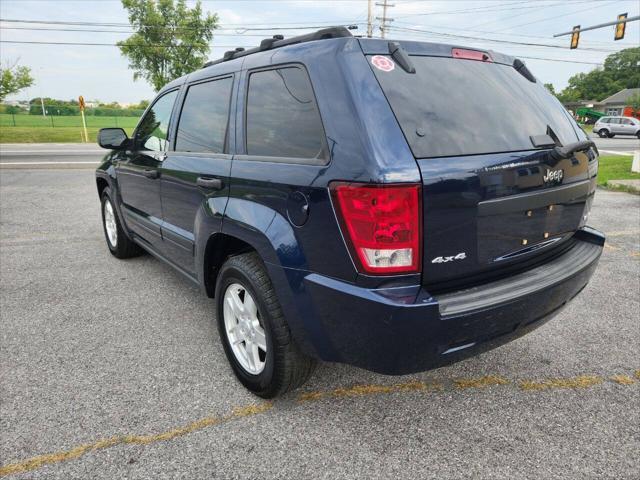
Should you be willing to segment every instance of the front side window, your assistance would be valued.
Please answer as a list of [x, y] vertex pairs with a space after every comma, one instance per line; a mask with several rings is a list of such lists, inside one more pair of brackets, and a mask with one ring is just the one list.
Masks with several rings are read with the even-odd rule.
[[328, 156], [323, 128], [310, 82], [305, 70], [298, 67], [286, 67], [277, 69], [252, 73], [249, 82], [246, 119], [246, 146], [248, 155], [276, 157], [286, 157], [317, 160], [321, 163], [326, 163]]
[[628, 119], [622, 119], [622, 124], [627, 125], [632, 125], [632, 122]]
[[140, 122], [136, 131], [135, 142], [138, 149], [142, 150], [159, 152], [165, 150], [167, 145], [168, 137], [169, 124], [173, 107], [178, 91], [174, 90], [159, 98], [148, 111]]
[[230, 77], [221, 79], [193, 85], [188, 88], [178, 126], [175, 149], [184, 152], [205, 152], [224, 153], [228, 121], [231, 91], [233, 79]]

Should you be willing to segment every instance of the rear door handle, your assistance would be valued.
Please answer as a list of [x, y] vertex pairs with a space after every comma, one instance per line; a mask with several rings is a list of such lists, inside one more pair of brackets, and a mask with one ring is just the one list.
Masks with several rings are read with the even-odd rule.
[[151, 179], [155, 179], [158, 178], [159, 174], [157, 170], [153, 169], [146, 169], [142, 172], [144, 176]]
[[209, 189], [219, 190], [223, 188], [223, 183], [220, 179], [214, 178], [198, 177], [196, 182], [198, 186]]

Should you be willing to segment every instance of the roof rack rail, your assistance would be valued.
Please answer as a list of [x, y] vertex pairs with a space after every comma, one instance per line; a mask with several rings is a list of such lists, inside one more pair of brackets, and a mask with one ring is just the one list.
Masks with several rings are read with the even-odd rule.
[[246, 50], [243, 48], [238, 48], [225, 52], [222, 58], [204, 63], [203, 68], [262, 51], [269, 50], [285, 46], [318, 40], [345, 37], [352, 37], [350, 30], [351, 26], [349, 28], [342, 26], [337, 27], [331, 27], [323, 29], [307, 34], [285, 39], [282, 35], [274, 35], [273, 37], [264, 39], [260, 42], [260, 46]]

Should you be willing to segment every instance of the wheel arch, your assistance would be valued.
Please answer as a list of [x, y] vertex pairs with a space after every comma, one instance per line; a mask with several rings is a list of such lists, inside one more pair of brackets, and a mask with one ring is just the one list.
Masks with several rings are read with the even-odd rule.
[[105, 189], [105, 188], [109, 187], [109, 182], [104, 178], [100, 176], [99, 175], [96, 179], [96, 183], [99, 197], [101, 198], [102, 194]]
[[211, 235], [208, 239], [204, 248], [203, 258], [202, 279], [202, 284], [208, 297], [213, 298], [215, 295], [215, 291], [219, 270], [228, 258], [257, 250], [249, 243], [234, 236], [219, 232]]

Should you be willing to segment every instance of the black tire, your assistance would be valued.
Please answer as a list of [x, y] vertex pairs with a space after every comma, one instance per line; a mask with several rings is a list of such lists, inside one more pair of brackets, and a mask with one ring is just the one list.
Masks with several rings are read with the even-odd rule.
[[639, 130], [636, 134], [636, 136], [639, 140], [640, 138], [640, 132]]
[[[250, 391], [263, 398], [273, 398], [304, 384], [312, 374], [317, 364], [316, 360], [304, 354], [294, 341], [263, 263], [257, 253], [253, 252], [231, 257], [225, 262], [220, 270], [216, 286], [216, 299], [218, 328], [225, 352], [235, 374], [241, 383]], [[231, 284], [240, 284], [252, 297], [257, 307], [259, 322], [265, 333], [267, 347], [263, 370], [257, 374], [252, 374], [242, 366], [233, 353], [225, 326], [223, 305], [225, 292]]]
[[614, 138], [615, 136], [616, 135], [612, 133], [608, 133], [608, 138]]
[[[112, 198], [111, 188], [107, 187], [102, 191], [101, 202], [102, 224], [106, 242], [111, 254], [118, 258], [123, 259], [129, 258], [141, 255], [143, 251], [140, 247], [128, 238], [124, 232], [122, 224]], [[115, 246], [111, 241], [107, 232], [107, 228], [105, 220], [105, 209], [107, 206], [107, 201], [111, 206], [115, 221], [117, 234]]]
[[608, 136], [608, 134], [606, 130], [602, 129], [601, 130], [597, 132], [600, 138], [607, 138]]

